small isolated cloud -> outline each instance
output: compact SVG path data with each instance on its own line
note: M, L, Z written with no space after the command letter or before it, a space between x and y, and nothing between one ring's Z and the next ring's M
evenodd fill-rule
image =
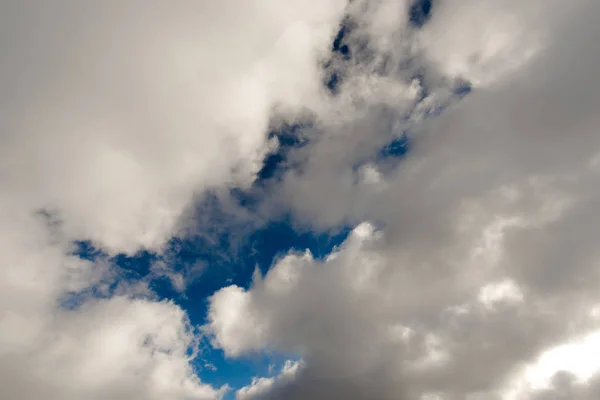
M301 361L295 362L288 360L284 364L280 372L277 376L273 377L254 378L251 384L242 388L237 391L236 396L236 400L249 400L259 398L267 393L268 393L278 386L284 385L294 380L299 370L303 365Z
M215 366L214 364L210 363L205 363L204 366L205 369L215 372L218 370Z

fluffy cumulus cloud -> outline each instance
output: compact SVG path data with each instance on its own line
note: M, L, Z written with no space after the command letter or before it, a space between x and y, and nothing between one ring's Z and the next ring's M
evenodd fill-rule
M275 263L265 276L256 275L251 288L227 287L212 296L208 327L216 344L232 357L264 351L298 355L304 362L292 379L254 391L252 399L345 399L586 399L598 396L598 284L600 255L596 246L600 135L600 87L595 76L600 65L596 2L582 0L573 2L435 1L431 19L419 30L404 23L406 14L390 10L402 2L373 2L351 11L349 20L358 19L346 39L351 53L339 68L344 77L328 107L315 111L315 123L305 131L311 142L290 155L303 166L285 173L273 202L289 205L299 221L316 229L327 229L343 223L357 226L347 240L324 261L307 254L291 253ZM399 161L381 160L376 155L379 148L407 132L409 150ZM452 100L452 86L465 81L470 83L474 91L459 102ZM409 74L413 63L427 70L423 76ZM368 7L381 7L381 15ZM398 41L388 47L386 39ZM250 388L239 394L248 397Z
M119 272L108 257L90 261L74 256L73 240L89 240L106 254L133 253L142 249L160 251L164 243L179 232L181 216L197 195L207 190L251 184L271 144L266 133L274 109L291 116L326 94L322 87L320 61L326 56L344 8L343 1L211 1L115 1L101 2L60 0L49 3L4 0L0 6L0 204L0 380L4 399L217 399L226 390L203 384L191 368L199 337L183 309L169 301L159 301L143 283L119 281Z
M139 1L98 3L66 1L40 6L27 2L4 2L2 6L2 76L2 158L3 185L21 207L50 208L59 214L68 233L92 239L110 250L135 251L138 246L155 247L175 232L177 219L196 191L225 184L247 185L256 173L268 145L265 132L272 108L297 109L319 97L319 58L328 50L343 7L342 1L316 2L278 2L267 0L252 4L237 1L164 3Z
M600 171L600 50L597 1L440 0L429 2L403 0L255 1L58 1L48 4L5 0L0 6L0 296L0 385L7 399L74 399L213 400L232 395L239 399L512 400L596 399L600 392L600 298L597 291L600 268L598 203ZM196 326L182 307L153 293L146 281L126 280L111 256L145 249L160 254L169 240L190 231L189 210L204 193L234 188L256 195L255 207L234 214L261 220L278 217L283 209L299 227L319 232L353 226L345 241L324 258L302 250L284 251L267 271L257 270L248 286L225 286L209 297L205 326ZM203 383L194 366L199 344L207 334L211 345L232 359L264 354L290 358L277 373L255 378L240 389ZM284 167L273 177L253 186L266 154L280 146L267 132L294 123L303 145L286 149ZM84 239L103 251L96 257L78 257L74 243ZM171 255L152 268L169 277L177 276ZM415 7L431 7L431 15L415 22Z

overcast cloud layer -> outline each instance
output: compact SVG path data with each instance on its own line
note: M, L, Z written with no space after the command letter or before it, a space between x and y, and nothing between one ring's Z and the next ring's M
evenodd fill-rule
M205 400L232 394L239 399L508 400L600 399L600 267L598 202L600 198L600 3L593 0L434 0L431 17L421 28L409 22L411 1L405 0L176 1L55 1L47 4L11 0L0 3L0 258L0 386L6 399L76 400L80 399ZM109 256L146 250L160 254L171 238L189 233L196 199L234 187L249 190L261 200L249 218L264 221L288 211L297 226L319 232L353 226L350 236L324 260L308 252L291 252L275 260L266 275L257 270L249 287L227 286L210 296L206 326L192 325L186 311L172 301L158 299L145 281L126 280ZM205 338L232 359L272 353L291 358L279 370L236 389L205 384L193 366L199 341ZM253 186L265 156L280 146L268 129L300 122L303 145L288 151L286 168L257 191ZM88 240L105 255L90 260L74 255L75 241ZM402 157L380 157L382 147L402 140L409 148ZM343 23L348 53L331 53L332 43ZM339 80L332 91L324 84L334 72ZM473 90L464 98L456 93L466 85ZM170 277L168 262L160 269Z

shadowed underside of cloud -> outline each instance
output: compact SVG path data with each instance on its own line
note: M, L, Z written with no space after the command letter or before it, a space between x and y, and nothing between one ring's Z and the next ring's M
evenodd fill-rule
M600 108L598 3L592 0L414 1L405 0L210 2L80 2L62 0L49 5L7 0L0 5L0 244L0 384L7 399L82 399L201 400L235 396L239 399L512 400L597 399L600 335L598 182L600 175ZM199 358L211 369L219 351L230 361L262 355L294 355L279 372L256 378L240 389L208 384L197 367ZM199 354L208 340L212 352Z

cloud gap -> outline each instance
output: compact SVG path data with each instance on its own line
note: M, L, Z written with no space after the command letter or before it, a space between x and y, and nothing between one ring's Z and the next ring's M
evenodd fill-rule
M413 0L413 1L410 7L409 16L409 20L412 25L419 28L427 23L431 16L432 10L435 0Z

